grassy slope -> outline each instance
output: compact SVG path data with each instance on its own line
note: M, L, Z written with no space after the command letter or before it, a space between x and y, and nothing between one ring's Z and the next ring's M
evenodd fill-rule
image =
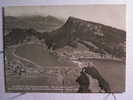
M42 66L56 66L65 65L70 66L70 63L66 62L68 63L65 62L62 62L58 61L58 57L54 55L53 54L48 52L47 48L45 48L41 45L35 44L29 44L31 45L27 45L21 46L16 49L16 53L17 55L28 59Z

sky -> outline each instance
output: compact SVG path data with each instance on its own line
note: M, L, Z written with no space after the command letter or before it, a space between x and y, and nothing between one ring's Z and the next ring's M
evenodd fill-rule
M90 21L92 21L100 23L114 27L121 29L126 30L126 6L124 5L113 4L107 5L94 5L90 4L92 5L74 5L50 6L24 6L10 7L6 7L5 10L5 15L8 16L29 16L34 15L49 16L47 15L55 16L55 17L67 20L68 17L71 16L79 18Z

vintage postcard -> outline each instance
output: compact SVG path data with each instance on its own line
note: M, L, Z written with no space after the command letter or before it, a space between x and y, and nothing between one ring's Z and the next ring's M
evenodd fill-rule
M71 5L49 6L27 6L5 7L3 10L4 27L3 31L4 43L5 85L5 90L8 92L35 92L58 93L120 93L125 91L125 74L126 46L126 15L125 11L126 7L125 5L106 5Z

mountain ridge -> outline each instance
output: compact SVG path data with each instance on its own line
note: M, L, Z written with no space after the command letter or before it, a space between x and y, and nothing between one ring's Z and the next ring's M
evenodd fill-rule
M98 23L87 21L77 18L73 17L69 17L65 24L61 27L58 29L51 32L48 32L46 38L46 45L47 43L49 50L50 48L55 49L62 48L67 45L73 44L73 42L75 46L76 44L75 40L76 41L81 43L89 48L91 47L86 43L84 42L91 42L99 48L98 50L95 49L92 51L97 52L109 52L107 53L111 54L113 53L115 48L119 49L121 48L123 48L120 44L123 44L122 46L123 46L125 42L126 40L126 32L122 30L114 28ZM124 55L124 53L123 49L121 49L122 55ZM116 52L118 53L119 50ZM117 47L116 45L117 43Z

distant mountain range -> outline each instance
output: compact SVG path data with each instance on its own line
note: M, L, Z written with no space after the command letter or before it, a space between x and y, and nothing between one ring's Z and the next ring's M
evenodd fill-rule
M87 21L80 19L72 17L69 17L65 24L63 24L62 24L63 22L57 19L55 19L52 17L48 16L43 22L42 20L44 19L41 17L37 17L35 22L35 19L34 17L34 22L31 22L33 25L36 24L32 29L30 29L32 25L30 26L30 24L26 24L29 25L27 27L24 24L24 22L19 26L23 25L23 28L26 27L26 28L25 30L21 29L14 29L7 35L5 40L7 44L15 44L21 42L27 38L28 37L34 36L38 38L40 39L38 40L44 39L46 44L48 47L48 49L53 49L53 50L61 48L63 48L66 46L70 46L76 49L79 45L80 44L84 45L89 50L98 53L106 54L107 53L120 58L123 57L125 57L125 46L126 36L126 32L122 30L108 26L98 23ZM44 27L49 27L50 24L50 28L51 29L54 29L52 28L51 28L51 24L57 26L61 25L63 26L57 29L55 27L54 31L49 32L47 31L41 32L37 32L36 29L38 25L37 26L38 23L43 23L41 24L43 25L39 24L40 26L41 25L40 29ZM26 19L25 22L25 24L27 19L29 22L33 20L29 18L29 21L27 17ZM44 30L45 30L49 29L49 28L44 28ZM21 19L25 20L24 19L25 17ZM12 21L14 19L13 17ZM16 24L18 22L17 20ZM7 23L6 23L7 25L9 24Z
M27 29L31 28L36 30L39 31L51 31L58 28L64 24L63 20L59 20L59 19L53 16L20 16L16 17L12 16L5 16L5 24L4 22L5 26L4 27L6 32L10 32L12 29L17 28Z

